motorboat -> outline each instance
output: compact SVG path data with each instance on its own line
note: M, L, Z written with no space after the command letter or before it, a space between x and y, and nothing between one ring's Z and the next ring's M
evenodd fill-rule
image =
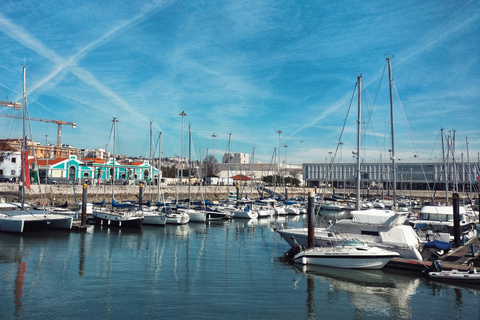
M407 218L407 214L386 210L371 209L369 210L357 210L351 212L351 218L347 219L340 219L328 227L318 228L314 228L315 238L315 247L333 246L331 239L329 235L333 233L338 240L357 238L370 245L394 251L399 253L401 257L409 259L423 260L420 251L422 242L412 227L403 223ZM286 229L276 228L275 231L279 233L284 240L292 246L294 245L292 235L299 244L306 247L308 240L308 228L291 228Z
M306 265L314 265L330 267L354 269L382 269L392 258L400 256L400 253L388 250L369 245L357 239L343 239L333 246L327 247L315 247L307 249L302 249L293 257L293 261L299 263Z
M454 221L453 206L441 206L427 205L422 207L418 216L419 217L411 218L407 221L417 232L422 240L426 241L437 240L448 242L454 240ZM468 215L464 207L460 205L459 210L459 219L461 234L463 238L467 241L471 239L477 235L476 228L476 223L475 216Z
M444 270L442 265L440 261L434 260L431 267L424 269L423 273L426 277L433 280L453 282L464 283L480 283L480 273L473 267L466 271L460 271L455 269L451 270Z

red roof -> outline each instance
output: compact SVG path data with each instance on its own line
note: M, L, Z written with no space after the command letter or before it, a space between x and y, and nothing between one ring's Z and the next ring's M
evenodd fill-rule
M230 178L233 178L231 179L245 181L251 180L251 178L244 175L236 175Z

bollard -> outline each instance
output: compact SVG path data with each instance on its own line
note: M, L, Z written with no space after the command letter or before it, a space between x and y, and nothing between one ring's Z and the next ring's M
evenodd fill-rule
M83 184L82 203L82 209L81 224L82 226L86 226L86 217L87 199L87 183Z

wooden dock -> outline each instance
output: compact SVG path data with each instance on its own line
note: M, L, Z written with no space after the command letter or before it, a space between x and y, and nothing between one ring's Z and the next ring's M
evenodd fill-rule
M461 271L466 271L473 266L480 266L480 262L479 247L480 241L478 237L476 237L465 246L461 246L457 248L453 248L448 254L435 258L436 260L440 260L444 268L448 270L455 269ZM401 258L393 258L386 266L386 267L412 270L421 272L425 267L430 267L432 263L430 257L426 256L424 261L412 260ZM475 252L473 257L471 253L471 246L473 245Z

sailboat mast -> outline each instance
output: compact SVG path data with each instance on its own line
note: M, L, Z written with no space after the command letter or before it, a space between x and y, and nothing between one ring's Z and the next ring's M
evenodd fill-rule
M152 141L153 139L152 124L154 122L150 121L150 144L149 161L149 179L153 178L152 167L153 158L152 153ZM147 182L147 179L146 180Z
M161 157L162 153L161 148L161 138L162 132L159 132L158 142L159 144L159 159L158 170L157 189L157 202L160 202L160 187L162 174L161 165L162 162Z
M393 81L391 65L391 58L385 58L388 62L389 82L390 104L391 128L391 152L392 168L393 166L392 173L393 177L392 178L392 185L393 193L392 200L393 204L392 205L392 209L396 209L396 174L397 168L396 168L395 145L395 141L394 118L393 94Z
M114 199L115 179L115 168L116 150L116 124L118 121L115 116L112 121L113 125L113 159L112 166L113 170L112 175L112 199Z
M25 162L25 158L29 159L26 155L27 147L27 142L25 125L26 113L26 66L23 66L23 96L22 121L22 125L23 129L22 136L21 159L22 171L21 169L22 192L22 210L24 209L25 195L25 183L26 173L25 171L27 167Z
M229 133L228 150L228 159L227 157L228 163L228 168L227 185L227 202L229 202L229 197L230 193L229 191L230 187L229 183L230 175L230 160L231 160L230 156L231 138L231 133Z
M446 156L445 155L444 136L444 130L442 127L441 131L442 143L442 155L444 167L444 172L445 190L446 203L447 205L449 201L448 186L448 174L447 169L448 169Z
M192 140L191 133L191 125L189 122L189 143L188 162L188 196L188 209L190 209L191 195L191 144Z
M357 127L357 168L356 195L357 199L356 204L356 210L360 210L360 185L361 181L360 170L360 155L361 133L361 83L362 77L361 74L358 78L358 106Z

